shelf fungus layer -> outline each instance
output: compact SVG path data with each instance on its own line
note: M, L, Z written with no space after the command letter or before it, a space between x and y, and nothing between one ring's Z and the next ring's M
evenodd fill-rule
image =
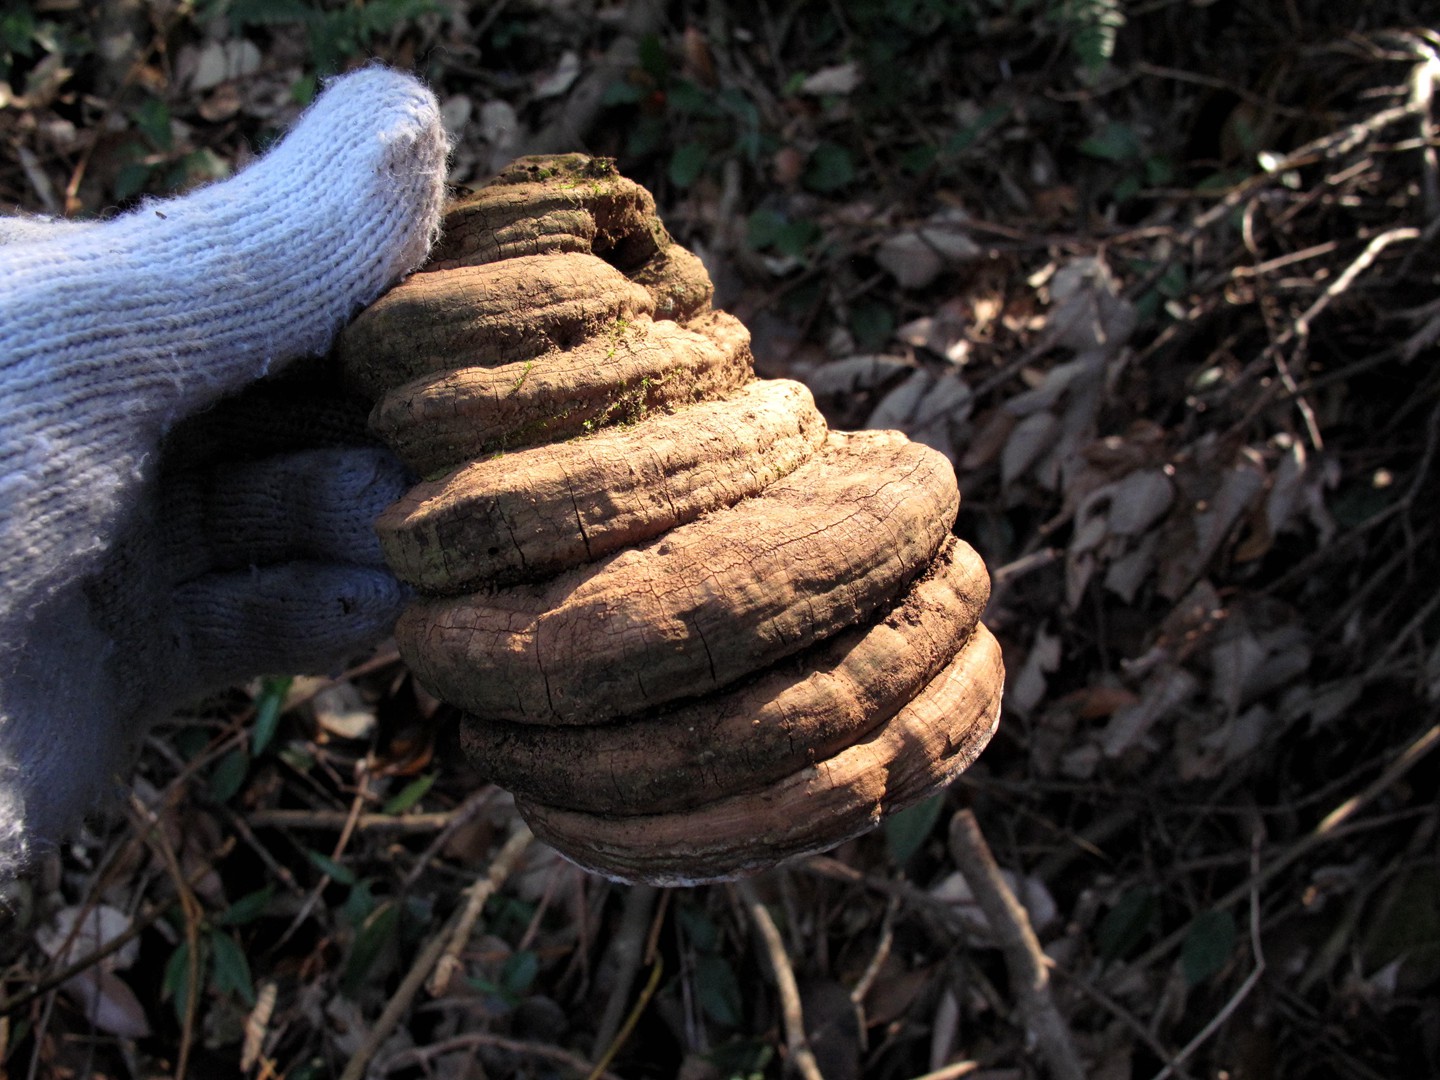
M568 155L522 159L452 206L430 264L361 313L336 347L348 381L372 399L371 427L423 478L377 525L391 569L420 593L396 628L402 655L430 691L464 710L460 742L475 766L512 790L533 831L578 864L616 879L671 884L721 880L834 846L947 785L983 748L997 724L1004 679L999 646L980 621L990 586L981 557L951 534L959 504L953 468L944 456L893 431L829 432L807 389L791 381L754 379L746 327L712 305L714 291L700 261L670 238L649 195L602 160Z

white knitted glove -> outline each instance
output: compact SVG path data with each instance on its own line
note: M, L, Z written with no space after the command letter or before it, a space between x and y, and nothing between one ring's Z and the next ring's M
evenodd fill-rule
M267 426L287 428L284 379L261 409L210 408L295 357L321 353L352 314L425 258L439 225L447 148L434 96L409 76L374 67L334 80L287 137L261 160L226 182L89 227L16 221L0 229L0 876L11 876L32 852L61 838L127 768L146 721L199 692L253 673L327 669L387 634L403 598L390 575L355 564L382 565L369 522L405 484L397 465L383 451L304 450L266 439Z

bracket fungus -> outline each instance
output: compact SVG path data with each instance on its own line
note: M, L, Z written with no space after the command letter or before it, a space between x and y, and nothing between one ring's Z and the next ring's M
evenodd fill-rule
M701 262L670 239L647 192L600 159L569 155L522 159L448 210L444 236L425 268L372 304L344 331L337 349L349 381L373 400L372 426L423 479L377 523L391 569L421 594L396 627L401 653L427 688L465 711L460 742L477 767L511 790L533 831L581 866L620 880L673 884L721 880L834 846L948 784L985 747L998 719L1004 672L998 644L980 622L990 586L982 560L951 532L960 497L947 459L897 432L830 432L803 385L754 377L744 325L710 305L713 291Z

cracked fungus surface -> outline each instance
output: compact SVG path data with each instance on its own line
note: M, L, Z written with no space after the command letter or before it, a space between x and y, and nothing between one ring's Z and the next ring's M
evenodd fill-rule
M658 884L717 880L827 848L861 832L946 783L975 760L995 729L1004 670L997 641L979 624L967 644L919 696L867 736L824 761L808 766L757 792L722 798L681 813L619 817L563 810L524 796L517 800L536 835L588 867L606 875ZM844 835L837 835L836 822L844 822Z
M713 690L867 617L896 596L930 561L947 535L959 502L952 471L943 456L888 431L831 436L826 451L756 496L544 585L512 587L489 595L423 601L406 614L396 632L404 651L434 692L479 715L519 721L588 723Z
M338 350L352 384L373 399L398 382L473 365L493 366L527 359L575 344L617 320L653 315L656 306L650 292L601 260L584 253L556 253L412 276L365 309L341 336Z
M631 413L684 404L733 391L750 379L749 336L735 319L715 312L684 327L639 316L565 350L505 365L468 367L420 377L386 394L372 411L371 425L411 467L424 474L501 450L511 450L583 434L599 426L637 418Z
M530 448L465 465L441 480L420 483L381 516L377 526L388 562L403 581L425 592L451 593L551 575L654 536L707 513L756 494L809 459L824 441L827 428L804 386L779 381L750 383L728 398L697 403L625 428L605 429L588 438Z
M486 762L488 776L508 789L568 809L623 815L675 812L715 798L758 789L809 763L830 757L890 717L923 690L968 640L988 599L988 577L979 556L961 541L948 541L936 561L880 619L848 629L729 689L672 707L603 725L568 726L519 724L467 716L461 736L472 759Z

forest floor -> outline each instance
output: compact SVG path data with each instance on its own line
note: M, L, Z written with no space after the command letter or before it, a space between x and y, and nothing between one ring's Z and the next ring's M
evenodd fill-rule
M451 181L473 185L519 154L579 149L609 156L653 193L674 236L705 258L724 305L750 325L759 373L805 380L836 427L898 427L954 460L964 500L956 530L983 555L995 582L986 621L1003 643L1009 678L996 739L950 791L837 850L735 886L656 891L591 878L541 847L501 850L516 821L511 800L442 750L450 711L417 689L391 648L335 679L262 679L156 731L146 746L133 814L97 826L9 893L0 957L0 1070L7 1076L381 1077L779 1077L796 1065L773 965L794 972L809 1045L826 1077L1420 1077L1440 1074L1440 658L1440 256L1440 141L1433 98L1440 75L1440 27L1425 28L1420 0L1356 4L1082 0L780 0L752 5L571 0L198 0L28 0L0 17L0 206L86 217L230 174L293 121L322 74L377 56L426 77L457 140ZM956 868L950 822L972 811L1044 947L1064 1050L1034 1039L996 937ZM447 977L416 993L406 974L495 867L505 872ZM98 940L120 943L78 977L61 971ZM756 897L780 928L778 955L756 929ZM64 927L103 925L66 952Z

